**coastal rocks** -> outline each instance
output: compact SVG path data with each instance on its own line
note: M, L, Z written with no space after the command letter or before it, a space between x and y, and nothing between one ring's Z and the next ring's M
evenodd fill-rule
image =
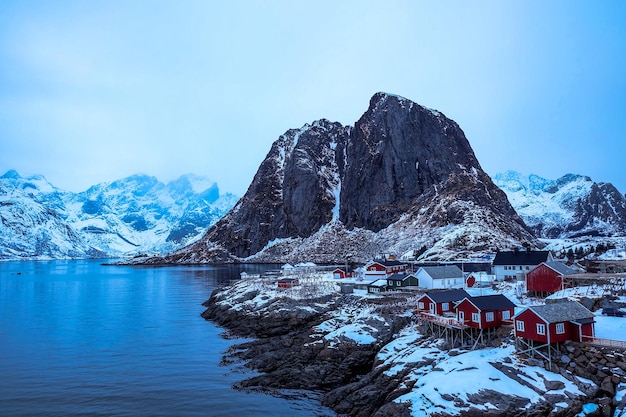
M321 392L321 402L341 415L352 416L484 416L570 416L597 395L606 396L609 382L616 385L612 374L604 390L591 381L583 380L560 367L554 372L524 363L515 354L514 345L503 338L499 346L477 350L445 349L443 340L422 335L410 317L415 298L404 294L375 298L341 295L333 281L303 278L301 282L303 288L277 289L275 282L247 279L213 293L202 316L225 326L231 334L254 338L239 344L226 353L224 363L242 363L260 373L236 384L236 388L277 390L284 389L303 389ZM582 353L570 345L566 355L595 356L593 352ZM607 365L619 362L624 358L614 357ZM595 401L603 411L602 399ZM615 392L624 392L619 383Z
M353 296L339 295L336 289L331 295L320 290L315 298L299 299L296 290L290 294L296 298L285 297L283 293L266 288L256 291L248 280L228 288L216 290L205 304L207 308L201 316L226 327L231 334L251 337L255 339L237 345L225 354L224 364L242 361L249 367L262 373L237 383L236 388L306 389L326 392L322 402L351 416L369 416L388 403L384 394L391 390L391 385L383 379L376 384L364 384L368 388L353 396L346 387L365 378L374 378L370 373L377 353L408 320L407 316L385 317L377 314L377 307L362 302ZM385 416L392 412L396 415L403 407L396 404L387 406L380 416Z

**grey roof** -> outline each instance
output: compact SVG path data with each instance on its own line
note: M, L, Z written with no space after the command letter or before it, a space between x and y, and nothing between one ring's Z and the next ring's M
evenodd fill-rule
M387 278L388 280L399 281L404 281L409 275L410 274L402 273L395 273Z
M594 317L594 314L581 304L575 301L561 301L548 304L528 307L529 309L536 313L540 317L549 323L553 323L571 321L579 321Z
M436 303L442 303L447 302L458 301L470 296L465 290L461 289L451 289L449 290L428 292L426 295L433 301Z
M480 311L491 310L498 310L514 308L516 305L505 296L501 294L490 295L473 297L467 297L468 300L477 307Z
M537 265L547 261L550 253L549 251L504 251L502 252L497 252L495 259L494 257L493 265Z
M442 266L428 266L420 267L434 279L457 278L463 278L463 272L458 266L454 265L446 265Z
M569 275L578 273L578 270L577 270L566 265L565 263L557 261L553 261L549 262L544 262L546 266L547 266L552 269L556 272L562 275Z

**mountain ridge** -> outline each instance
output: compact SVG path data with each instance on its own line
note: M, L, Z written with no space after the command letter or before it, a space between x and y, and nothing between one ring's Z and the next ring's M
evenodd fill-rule
M533 174L526 176L514 170L494 175L494 182L506 193L509 200L519 214L538 237L549 239L574 239L588 236L603 237L626 237L626 198L610 183L596 183L590 177L576 174L566 174L555 180L549 180Z
M153 177L143 174L137 174L118 180L97 184L82 192L74 193L58 189L40 175L22 177L14 170L10 170L0 178L0 214L1 220L0 259L47 258L80 258L132 256L141 253L165 253L198 239L206 229L234 205L236 198L231 194L220 195L218 185L206 178L187 174L166 184Z
M394 252L408 256L423 246L430 247L425 256L432 259L449 259L458 255L486 254L504 246L540 245L509 203L505 195L482 169L460 127L441 112L429 109L400 96L377 92L371 99L367 110L352 127L321 119L300 129L289 129L273 143L247 191L232 210L212 227L201 240L164 257L151 259L148 263L263 262L308 260L320 262L364 261L376 254Z

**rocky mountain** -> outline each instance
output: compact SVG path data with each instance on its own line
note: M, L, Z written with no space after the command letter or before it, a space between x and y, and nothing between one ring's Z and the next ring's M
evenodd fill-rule
M196 240L234 205L236 197L230 194L220 195L218 185L205 178L189 174L167 184L160 183L156 178L145 175L136 175L109 183L98 184L81 193L66 192L55 187L41 176L23 178L13 170L0 177L0 259L28 258L103 257L127 256L142 253L166 253Z
M611 237L626 236L626 198L611 183L597 183L587 176L568 174L556 180L548 180L533 174L526 176L514 171L508 171L494 176L494 182L506 193L509 200L518 213L538 237L550 239L573 239L589 237Z
M505 195L482 170L461 128L440 112L421 106L405 98L379 92L370 99L369 108L352 127L322 119L297 129L289 130L275 141L245 194L231 211L213 226L201 240L163 258L150 259L146 262L268 262L301 261L330 262L363 261L382 253L392 253L410 256L426 246L422 259L443 259L482 255L503 247L540 244L511 206Z

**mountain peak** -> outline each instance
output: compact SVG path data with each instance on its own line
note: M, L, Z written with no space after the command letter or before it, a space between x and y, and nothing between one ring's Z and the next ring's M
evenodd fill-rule
M22 179L22 178L16 170L11 169L11 170L8 171L3 175L0 178L7 179Z
M437 257L444 258L453 252L493 251L500 247L536 241L511 207L505 196L482 170L463 132L456 123L437 111L428 109L400 96L379 91L371 99L369 108L352 127L322 120L298 129L290 129L275 141L245 194L234 208L206 233L200 242L166 257L165 262L214 262L237 261L280 262L310 260L320 262L363 260L377 253L392 251L402 254L439 242Z

